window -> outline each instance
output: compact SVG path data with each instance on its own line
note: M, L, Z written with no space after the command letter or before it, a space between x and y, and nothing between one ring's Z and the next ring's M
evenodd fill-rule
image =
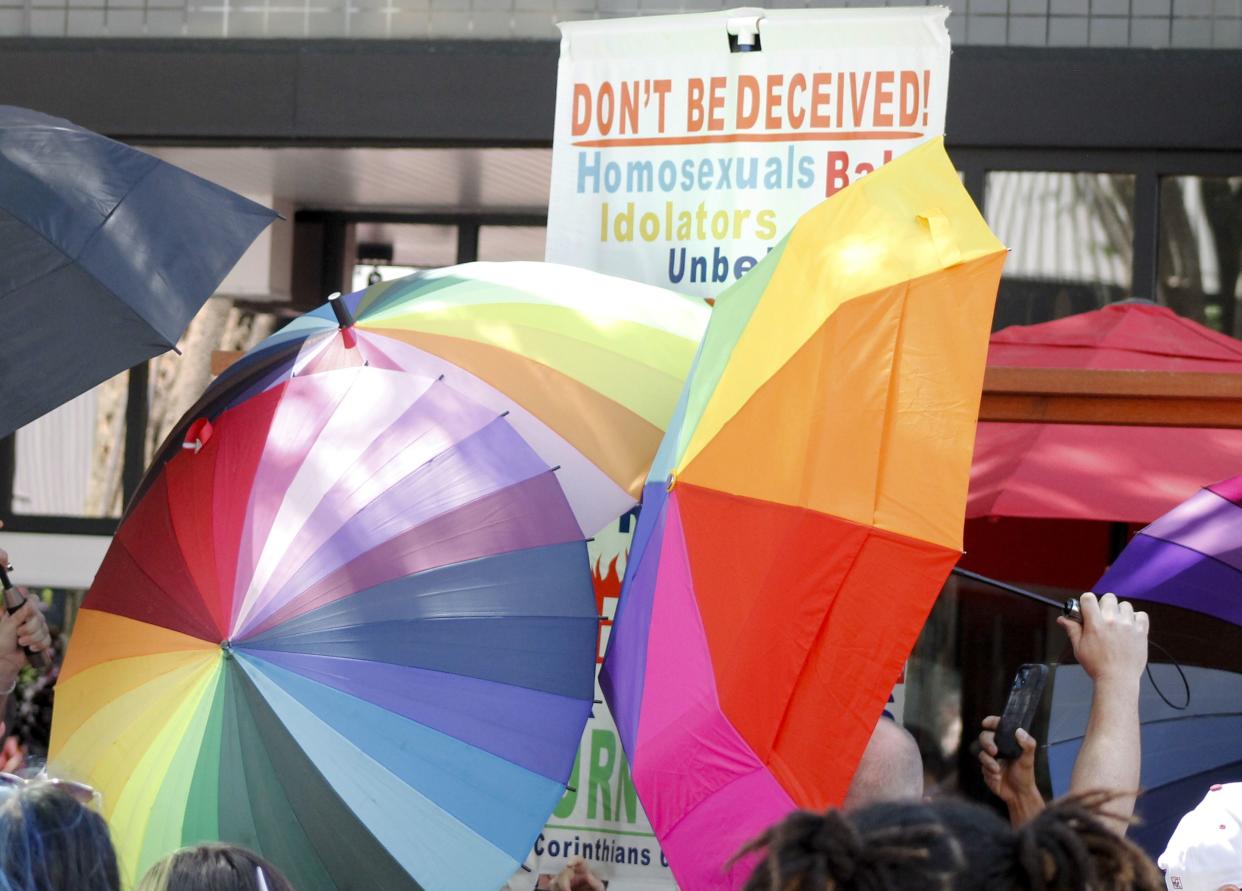
M1076 172L993 172L987 176L985 214L996 235L1011 249L998 297L995 327L1036 323L1098 308L1106 303L1131 297L1134 226L1134 175Z
M479 227L479 259L493 261L528 260L542 261L545 254L546 228L542 226L487 226Z
M377 281L403 277L420 269L435 268L455 265L458 261L458 227L453 225L413 223L379 223L359 222L355 228L356 261L351 278L351 290L360 290Z
M1242 335L1242 322L1236 309L1242 277L1242 176L1228 178L1168 177L1161 181L1158 269L1158 299L1179 313L1232 336Z
M15 462L12 510L19 515L94 517L119 517L122 509L122 478L125 442L128 372L124 372L20 429L15 435Z

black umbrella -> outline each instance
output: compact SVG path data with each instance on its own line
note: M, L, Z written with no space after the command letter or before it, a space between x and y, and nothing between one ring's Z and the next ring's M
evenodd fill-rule
M187 325L255 238L278 216L273 211L147 154L62 120L21 108L0 106L0 355L0 433L1 437L114 375L173 347Z

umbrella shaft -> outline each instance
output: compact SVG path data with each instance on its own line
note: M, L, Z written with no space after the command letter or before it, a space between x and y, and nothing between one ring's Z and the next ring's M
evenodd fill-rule
M956 566L951 572L964 578L990 586L1058 610L1063 615L1075 621L1081 621L1077 599L1072 599L1062 602L1019 587L990 578Z

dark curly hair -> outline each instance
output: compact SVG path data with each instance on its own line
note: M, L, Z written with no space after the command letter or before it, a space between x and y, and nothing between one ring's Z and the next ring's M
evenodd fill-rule
M1112 796L1095 794L1058 801L1021 829L1015 830L988 808L947 797L933 802L881 803L846 813L831 811L825 814L797 812L765 832L740 852L738 858L757 852L764 855L744 886L745 891L979 891L1165 891L1162 876L1141 850L1112 831L1098 817Z

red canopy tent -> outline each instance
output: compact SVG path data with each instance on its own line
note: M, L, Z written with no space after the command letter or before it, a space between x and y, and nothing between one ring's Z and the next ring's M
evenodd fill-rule
M1110 557L1111 523L1143 525L1161 515L1205 485L1242 473L1242 430L982 422L978 429L967 512L966 557L962 565L1007 579L1077 587L1093 583ZM1006 327L992 336L988 366L1242 373L1242 341L1218 333L1156 305L1136 300L1038 325ZM996 524L982 518L1019 518Z

